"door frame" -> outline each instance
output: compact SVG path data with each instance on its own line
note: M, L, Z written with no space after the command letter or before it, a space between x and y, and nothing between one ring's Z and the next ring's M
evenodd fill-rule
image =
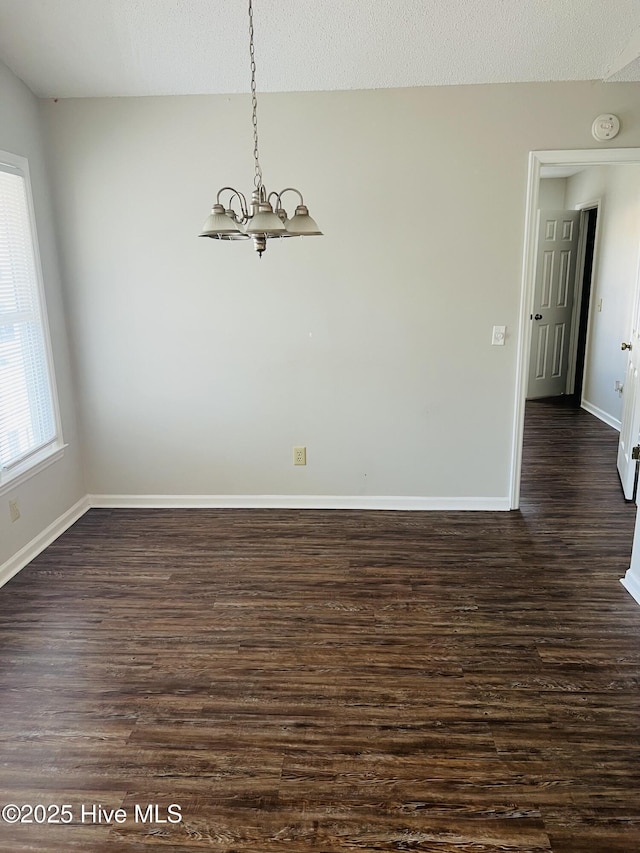
M613 148L605 149L561 150L533 151L529 153L527 191L524 230L524 243L519 316L514 415L512 430L512 452L510 492L510 509L518 509L520 504L520 489L521 481L525 407L531 343L531 324L529 319L533 308L537 217L541 166L595 166L625 164L640 165L640 148Z

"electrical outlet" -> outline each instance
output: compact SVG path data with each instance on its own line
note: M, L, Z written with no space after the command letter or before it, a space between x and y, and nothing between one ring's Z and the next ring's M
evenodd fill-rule
M9 501L9 511L10 517L12 522L16 522L20 517L20 512L18 500L14 499Z
M293 448L293 457L294 465L299 466L306 466L306 447L302 446L298 446Z

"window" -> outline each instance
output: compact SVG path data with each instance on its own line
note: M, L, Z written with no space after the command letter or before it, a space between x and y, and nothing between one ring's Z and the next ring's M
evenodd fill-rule
M0 487L32 473L61 454L62 446L46 318L27 162L24 158L0 151Z

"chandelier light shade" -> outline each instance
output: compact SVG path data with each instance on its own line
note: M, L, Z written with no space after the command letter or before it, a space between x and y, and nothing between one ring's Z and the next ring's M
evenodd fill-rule
M249 0L249 38L255 173L251 202L247 204L246 196L235 188L226 186L219 190L211 212L205 221L199 236L220 240L239 240L252 239L255 249L261 257L266 248L266 241L270 239L303 236L319 236L323 234L311 216L299 190L290 186L278 192L268 193L264 185L259 158L257 116L256 71L254 45L253 9L252 0ZM289 218L282 202L285 193L295 193L300 199L293 216Z

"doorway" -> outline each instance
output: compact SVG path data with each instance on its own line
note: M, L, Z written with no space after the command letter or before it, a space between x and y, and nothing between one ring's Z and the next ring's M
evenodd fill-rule
M624 164L640 165L640 149L595 150L530 152L522 283L520 308L518 366L517 374L515 415L514 419L511 488L511 509L518 509L520 501L520 484L522 472L522 460L525 407L529 374L532 333L531 322L535 285L536 251L537 242L536 238L541 178L543 168L550 167L583 169L588 166L600 166ZM585 355L588 347L589 307L594 310L591 299L581 299L578 317L575 328L577 335L572 381L574 396L579 383L579 400L583 395L582 381L585 375ZM590 223L590 215L585 213L587 230L598 228L598 216ZM586 283L583 278L580 296L585 296ZM591 280L589 280L589 293L591 293ZM593 262L584 266L593 267Z

